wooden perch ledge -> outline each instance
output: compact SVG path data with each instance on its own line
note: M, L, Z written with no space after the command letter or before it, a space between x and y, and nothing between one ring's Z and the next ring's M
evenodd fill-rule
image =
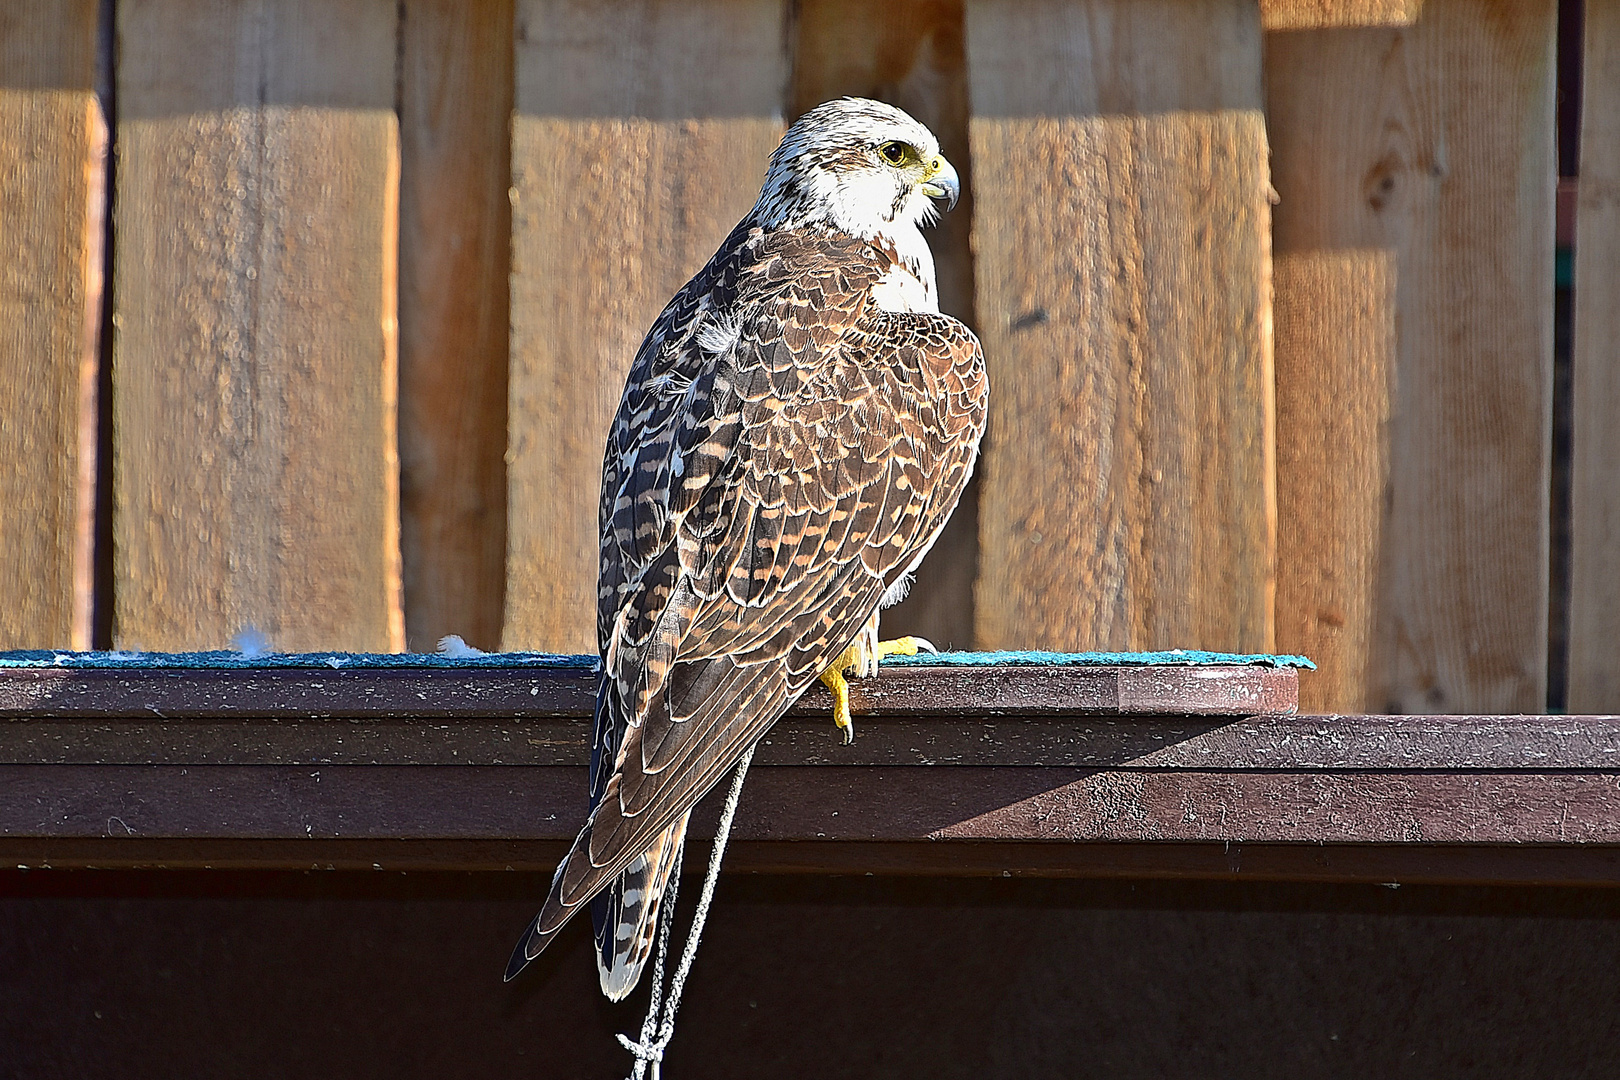
M745 791L728 868L754 871L1254 878L1307 880L1620 883L1620 716L1294 716L1299 672L1261 664L931 664L888 665L879 678L854 684L856 742L845 747L834 731L825 693L811 694L766 737ZM584 771L593 676L579 661L452 663L432 658L312 659L303 666L277 659L210 666L57 666L0 660L0 858L7 866L460 869L551 869L585 814ZM717 809L711 796L693 830L707 836Z

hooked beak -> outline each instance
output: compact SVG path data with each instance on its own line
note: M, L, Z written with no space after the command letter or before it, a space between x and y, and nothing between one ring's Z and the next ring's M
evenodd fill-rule
M933 174L920 186L923 193L932 198L946 200L946 212L956 207L960 194L960 186L956 169L942 156L936 156L933 161Z

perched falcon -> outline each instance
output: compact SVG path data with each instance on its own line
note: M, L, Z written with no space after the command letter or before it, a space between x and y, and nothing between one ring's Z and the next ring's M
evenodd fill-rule
M957 201L958 179L930 131L899 109L868 99L844 99L820 105L793 124L774 154L759 199L705 267L664 308L635 357L605 451L600 518L599 646L603 671L595 709L588 820L554 877L550 895L511 956L508 980L538 955L575 911L591 901L603 992L616 1001L633 989L651 948L660 900L683 842L690 809L819 676L834 689L837 723L850 733L844 673L873 674L880 654L915 650L915 642L877 642L878 610L903 596L910 576L941 532L974 468L986 414L987 385L980 344L964 323L938 312L933 258L919 228L935 217L934 200Z

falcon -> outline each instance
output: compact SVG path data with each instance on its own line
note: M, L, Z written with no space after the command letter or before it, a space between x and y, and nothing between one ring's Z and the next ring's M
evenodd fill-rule
M958 201L958 179L929 130L896 107L847 97L818 106L792 124L772 157L759 199L704 268L665 306L637 353L605 449L601 503L597 629L602 673L594 711L589 818L555 874L548 898L513 952L506 979L537 957L577 909L591 904L602 992L619 1001L634 987L652 947L660 900L679 857L691 808L819 677L833 692L836 725L852 738L846 674L874 675L881 656L932 647L919 639L878 642L878 612L903 597L916 567L940 534L974 468L986 415L987 383L980 344L963 322L939 312L933 258L919 228Z

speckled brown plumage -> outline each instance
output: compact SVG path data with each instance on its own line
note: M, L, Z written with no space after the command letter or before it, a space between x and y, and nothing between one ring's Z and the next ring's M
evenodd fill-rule
M939 534L973 468L986 414L986 379L978 341L959 320L928 310L889 310L879 304L880 284L911 268L885 236L857 236L824 217L765 214L769 185L759 205L660 315L634 361L604 457L598 633L604 668L597 706L591 773L592 814L554 879L550 896L514 954L508 978L535 956L578 908L607 889L596 908L605 991L619 997L633 985L650 944L659 897L676 858L690 809L862 630ZM855 148L840 145L839 168Z

